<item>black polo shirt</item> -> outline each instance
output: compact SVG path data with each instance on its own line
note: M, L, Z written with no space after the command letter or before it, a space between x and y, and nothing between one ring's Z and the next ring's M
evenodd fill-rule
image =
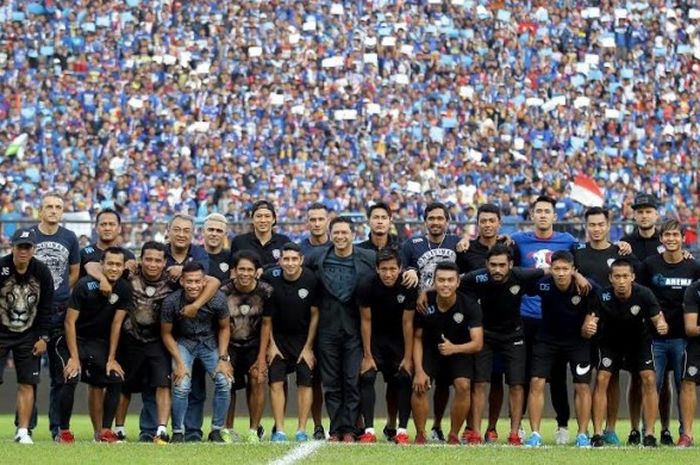
M273 233L270 241L263 245L257 237L254 232L251 232L239 235L234 238L231 244L231 253L233 255L240 250L251 250L255 252L260 256L262 267L265 270L276 266L281 254L282 248L286 243L291 242L288 236L281 234Z

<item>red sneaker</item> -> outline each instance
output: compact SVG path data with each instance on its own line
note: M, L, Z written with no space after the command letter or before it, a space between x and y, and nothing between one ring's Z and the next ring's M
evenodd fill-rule
M373 433L365 432L365 433L359 436L358 441L361 443L375 443L377 442L377 438L375 434Z
M351 443L355 442L355 436L351 433L345 433L342 438L342 441L345 443Z
M398 433L394 438L394 442L397 444L402 445L406 445L410 442L408 434L404 432L400 433Z
M75 440L73 433L69 430L63 430L59 432L55 438L55 442L59 443L60 444L72 444L76 441Z
M684 434L679 437L679 439L677 443L677 447L685 448L694 446L693 445L693 438L686 434Z
M516 433L510 433L508 439L508 445L513 446L522 446L522 440L518 434Z
M479 445L483 443L483 441L479 433L475 431L471 430L464 430L462 437L462 442L469 445Z
M488 430L485 434L484 439L486 443L497 443L498 439L498 434L496 430Z
M332 442L335 443L340 442L340 437L336 434L330 434L328 438L328 442Z
M461 445L461 443L459 438L457 435L453 434L449 433L451 434L448 434L447 443L449 445Z
M119 441L118 437L112 430L108 429L104 429L97 433L96 433L94 438L95 442L104 443L115 443Z
M423 445L427 444L427 439L424 432L420 433L417 433L414 440L414 444L419 445Z

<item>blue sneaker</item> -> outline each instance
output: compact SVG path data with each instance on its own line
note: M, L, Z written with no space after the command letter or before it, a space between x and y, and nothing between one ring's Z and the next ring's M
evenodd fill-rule
M589 438L586 433L581 433L576 436L576 442L575 440L576 447L583 448L587 448L591 447L591 443Z
M526 440L524 445L525 447L534 448L539 447L543 445L543 443L541 435L537 432L532 432L528 438Z
M274 442L287 442L288 438L286 434L282 431L276 431L271 437L271 441Z
M298 431L295 435L295 441L298 442L306 442L310 439L305 431Z
M603 434L603 438L606 444L614 446L618 446L620 445L620 441L615 431L604 431Z

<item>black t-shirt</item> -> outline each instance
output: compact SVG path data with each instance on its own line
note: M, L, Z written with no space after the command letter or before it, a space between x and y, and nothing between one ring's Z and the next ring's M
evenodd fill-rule
M21 274L16 271L12 253L0 258L0 348L4 341L14 341L28 337L44 336L49 334L50 319L54 289L53 280L49 268L42 262L35 258L31 259L25 272Z
M675 264L670 264L665 261L662 254L655 254L644 260L638 281L652 290L658 301L665 318L669 326L669 333L662 338L685 338L683 315L683 300L686 289L696 280L700 278L700 265L693 259L685 259Z
M160 316L163 300L171 293L178 288L178 284L170 279L164 271L159 280L153 281L146 280L139 268L129 279L133 289L133 305L124 321L123 330L136 339L142 342L152 342L160 340Z
M69 301L69 308L80 312L76 325L77 336L88 339L96 339L109 340L112 321L115 313L119 309L131 312L133 303L133 289L130 283L122 278L112 285L112 294L108 297L103 295L99 289L99 281L87 276L80 279L74 288Z
M257 237L254 232L249 232L234 237L231 244L231 251L232 255L241 250L252 250L259 254L263 269L271 268L276 266L281 254L282 247L287 243L291 241L288 236L281 234L273 233L270 241L263 246Z
M317 278L310 270L304 269L298 279L294 281L289 281L285 278L281 269L268 270L263 276L263 279L272 286L272 292L270 296L265 302L263 316L272 318L272 330L277 342L278 336L282 339L296 336L305 340L308 334L311 314L311 307L318 307L318 285Z
M272 288L266 281L258 281L256 287L250 292L243 292L236 288L235 283L230 280L220 288L225 297L229 312L231 323L231 328L230 345L238 347L247 347L259 345L261 324L265 304L272 294Z
M472 293L479 299L482 311L484 331L489 337L510 336L521 333L522 328L522 320L520 312L522 298L526 294L533 295L535 288L535 283L544 276L544 271L540 269L527 269L514 267L505 281L501 283L496 283L486 269L476 270L461 277L460 291L467 293Z
M647 257L664 252L664 248L660 241L660 237L657 229L654 234L649 238L645 238L640 235L638 229L635 229L632 233L624 236L621 240L630 244L631 246L633 255L640 261L644 261Z
M621 257L618 245L611 244L608 248L602 250L591 248L590 243L581 244L574 252L575 261L575 265L578 271L587 278L592 279L599 287L608 287L610 284L609 278L610 266L614 260ZM640 266L635 256L629 255L625 257L632 261L636 269Z
M637 283L633 283L631 298L623 301L616 297L611 286L602 290L598 299L596 299L591 312L599 316L599 328L598 333L600 340L609 345L621 346L630 341L643 341L651 337L646 321L660 313L659 303L651 290Z
M102 259L105 251L97 247L97 243L93 243L80 250L80 278L87 275L85 268L86 263L100 262ZM120 247L125 256L125 262L131 260L135 260L135 255L128 248ZM128 270L125 270L124 275L128 277Z
M556 286L552 277L545 277L537 283L536 294L541 297L542 309L542 321L538 335L542 340L573 343L580 340L581 329L586 315L594 310L599 288L592 289L587 296L579 295L574 282L564 292Z
M490 248L482 244L478 238L471 240L470 241L469 249L465 252L457 253L457 263L461 273L468 273L485 267L488 251L489 253ZM498 241L499 244L504 244L506 241Z
M209 259L209 264L208 275L215 277L222 283L224 283L230 280L230 270L232 259L232 255L230 249L223 249L217 254L208 253Z
M439 311L437 304L437 291L427 291L427 308L425 314L416 313L414 323L416 329L421 328L423 332L422 339L424 350L431 351L438 351L437 345L443 342L442 335L451 342L455 344L463 344L471 341L470 329L482 326L482 319L481 308L474 297L458 292L455 304L446 311Z
M690 314L694 313L698 315L700 307L700 280L696 281L687 288L685 292L683 306L684 310L684 314ZM700 337L695 337L693 338L688 339L697 341L700 340Z
M415 311L417 296L417 288L409 288L401 284L400 280L391 288L384 285L377 275L365 279L360 283L357 293L359 305L363 307L369 307L371 311L372 339L373 344L380 343L399 343L403 346L403 319L404 311Z
M389 234L388 237L387 243L384 248L390 249L399 250L401 246L401 243L397 235ZM358 247L370 250L377 252L380 250L371 240L371 233L370 237L366 240L357 244L357 248Z

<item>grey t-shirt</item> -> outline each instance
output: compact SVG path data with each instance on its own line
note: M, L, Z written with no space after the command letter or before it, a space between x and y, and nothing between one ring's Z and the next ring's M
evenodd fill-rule
M194 318L186 318L180 314L181 310L186 304L184 291L180 289L169 295L163 302L161 313L161 322L173 324L173 334L177 342L183 345L189 350L193 350L199 344L203 344L211 350L218 350L217 334L219 321L224 319L228 323L229 313L224 294L218 291L208 303L201 307Z

